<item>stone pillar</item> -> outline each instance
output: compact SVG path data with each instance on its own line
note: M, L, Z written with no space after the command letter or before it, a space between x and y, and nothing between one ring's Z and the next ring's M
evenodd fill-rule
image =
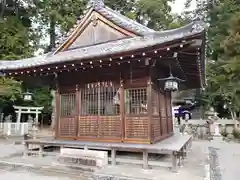
M43 157L44 145L39 145L39 155L38 153L39 157Z
M116 149L113 148L111 151L111 157L113 167L115 164L116 166Z
M214 123L210 125L212 130L213 130L213 140L222 140L222 137L220 133L220 124L216 122L214 122Z
M24 156L28 156L29 145L28 142L25 142L24 145L25 149L24 147Z
M148 169L148 154L147 150L144 150L143 153L143 167L144 169Z
M177 160L177 156L176 152L173 152L172 155L172 172L176 172L174 173L178 172L178 165Z

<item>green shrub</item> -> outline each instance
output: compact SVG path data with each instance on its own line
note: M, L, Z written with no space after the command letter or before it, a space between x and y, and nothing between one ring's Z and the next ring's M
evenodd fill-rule
M224 127L221 132L221 134L223 137L227 137L229 133L228 134L227 129L228 128Z
M232 132L232 133L234 137L234 138L239 139L240 139L240 130L236 128L234 128Z

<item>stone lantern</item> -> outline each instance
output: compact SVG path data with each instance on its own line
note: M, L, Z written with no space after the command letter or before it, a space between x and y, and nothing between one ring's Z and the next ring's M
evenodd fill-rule
M210 123L210 132L213 137L213 140L219 139L223 138L221 137L220 128L220 123L218 122L218 118L219 119L217 115L218 115L218 113L214 111L215 110L211 107L206 113L205 111L205 115L207 115L210 122L209 125Z

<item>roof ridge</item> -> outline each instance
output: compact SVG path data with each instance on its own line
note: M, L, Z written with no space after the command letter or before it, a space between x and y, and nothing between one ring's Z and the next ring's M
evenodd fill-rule
M140 23L139 23L136 21L126 16L115 10L114 10L107 6L105 6L101 8L95 8L95 10L106 16L113 16L115 15L114 19L115 18L119 18L119 20L124 21L124 23L131 25L132 25L132 29L133 27L134 26L135 26L140 29L144 29L144 31L149 32L156 32L156 31ZM115 20L113 19L109 19L113 21ZM104 11L105 9L105 13ZM145 34L144 32L143 34Z
M89 0L88 3L88 7L94 7L92 8L99 7L104 7L105 5L104 0Z

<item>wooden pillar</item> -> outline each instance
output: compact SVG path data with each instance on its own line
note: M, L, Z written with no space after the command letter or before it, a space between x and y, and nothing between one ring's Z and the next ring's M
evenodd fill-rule
M152 134L151 128L152 124L152 84L151 77L149 77L147 88L147 102L148 118L148 138L149 142L152 142L153 139Z
M162 102L163 98L162 97L163 95L161 91L160 90L160 86L159 89L158 94L159 98L158 96L159 100L158 98L159 104L159 109L160 113L159 111L160 119L160 133L162 137L164 135L163 132L164 127L162 126L163 122L163 114L162 109L163 109L162 105L163 103Z
M98 109L97 124L97 137L99 138L100 137L100 133L101 127L100 128L101 124L100 121L101 111L100 106L101 108L101 85L99 81L97 88L98 102L97 100L98 104L97 105ZM95 86L94 88L96 88Z
M124 141L126 128L125 121L125 108L124 95L124 91L123 80L121 80L120 83L120 110L121 126L122 142Z
M79 129L79 122L80 108L81 94L80 89L78 85L76 85L76 97L75 102L76 100L75 115L76 128L75 132L76 130L76 134L75 135L77 140Z
M169 104L170 108L169 106L170 110L170 115L171 113L170 122L171 120L170 126L171 124L170 129L171 127L170 131L172 134L173 130L173 126L174 126L173 122L173 118L174 116L172 110L172 94L170 91L169 96L170 100L169 98L170 106Z
M166 127L165 127L167 131L166 133L168 136L169 132L169 116L168 107L169 109L168 105L169 107L168 102L168 92L165 92L164 95L165 99L164 97L165 103L166 117Z
M60 95L59 90L57 87L56 94L56 110L55 119L56 123L55 130L55 138L59 137L60 136L59 132L60 128Z

